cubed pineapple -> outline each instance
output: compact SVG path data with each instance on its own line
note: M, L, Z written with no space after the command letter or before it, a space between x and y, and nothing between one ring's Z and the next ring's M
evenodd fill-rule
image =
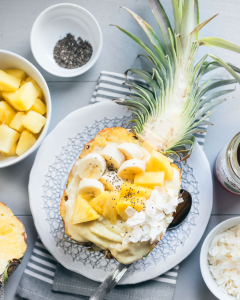
M165 173L165 179L168 180L172 180L173 176L173 169L171 165L170 161L166 156L159 152L154 150L151 155L151 157L148 163L146 168L146 172L155 172L164 171Z
M34 103L32 107L29 109L36 112L42 115L44 115L46 112L46 105L38 98L37 98Z
M34 133L39 133L42 128L45 124L47 119L38 113L34 111L29 111L26 116L24 120L23 121L23 126L27 129Z
M2 151L6 153L8 153L14 144L15 143L16 143L19 138L20 134L19 133L8 126L4 124L3 123L0 127L0 151Z
M160 187L164 187L164 182L165 172L146 172L137 174L136 175L134 179L134 184L153 189L158 186Z
M14 109L18 110L18 107L14 105L13 99L16 97L17 91L15 92L2 92L3 99L11 105Z
M150 197L152 193L152 189L147 188L133 184L126 182L121 186L120 191L121 197L127 198L136 197L145 197L146 199L150 198Z
M125 211L128 207L132 207L133 208L138 212L140 212L145 206L145 204L146 198L142 197L132 197L132 198L125 199L127 198L120 198L119 202L116 205L117 211L119 216L125 221L129 218Z
M34 87L38 90L39 94L38 96L41 100L43 96L43 93L41 89L34 79L30 77L27 77L26 80L26 82L32 82L34 86Z
M79 195L76 200L73 213L71 219L71 223L73 224L77 224L90 221L95 220L99 218L99 216L95 210L89 205L88 201L84 199L81 195Z
M34 103L37 98L39 94L39 93L37 90L31 82L27 82L22 86L20 88L13 97L12 96L11 102L14 107L20 111L25 111L30 109Z
M3 91L15 91L19 88L21 80L18 78L9 74L1 70L0 71L0 89Z
M22 132L24 130L23 121L25 119L26 115L24 112L18 112L14 117L10 124L10 127L18 131Z
M17 147L16 152L16 154L20 156L21 155L31 148L35 143L37 140L37 139L32 133L27 130L23 130L20 137Z
M3 124L9 125L13 119L16 114L16 111L5 101L1 101L0 104L0 122L5 123Z
M26 74L23 70L19 69L9 69L5 70L6 73L16 77L20 79L22 81L26 79Z
M1 151L1 154L5 156L15 156L16 154L17 142L15 143L14 144L11 148L8 153L7 153L3 151Z
M24 80L20 83L20 87L26 83L26 81Z

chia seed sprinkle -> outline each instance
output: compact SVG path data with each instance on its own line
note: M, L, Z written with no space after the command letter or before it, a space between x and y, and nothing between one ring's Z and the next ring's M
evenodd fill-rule
M92 46L88 41L83 41L79 36L75 41L75 37L72 34L68 33L64 38L59 40L56 44L53 52L54 58L56 62L60 67L68 69L74 69L82 66L86 64L90 59L92 55L93 51Z

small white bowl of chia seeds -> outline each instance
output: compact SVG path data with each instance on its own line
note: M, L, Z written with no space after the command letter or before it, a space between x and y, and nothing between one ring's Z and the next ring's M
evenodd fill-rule
M64 3L52 6L43 11L36 20L32 28L30 41L32 53L40 66L53 75L61 77L74 77L83 74L92 67L99 57L102 47L102 33L99 25L94 16L85 9L75 4Z

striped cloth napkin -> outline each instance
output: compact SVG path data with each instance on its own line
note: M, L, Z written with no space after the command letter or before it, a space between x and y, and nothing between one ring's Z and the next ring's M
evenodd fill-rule
M25 299L44 300L63 300L88 299L100 284L66 269L58 263L52 255L46 249L39 238L38 238L29 261L19 284L17 294ZM123 299L136 300L134 299L149 300L158 299L161 294L161 300L172 300L174 296L175 285L176 285L179 266L176 267L162 275L146 282L134 285L127 285L115 287L111 294L108 295L107 299L121 300ZM102 71L90 102L91 103L102 101L111 100L112 98L123 97L130 93L128 87L122 85L125 79L124 75L110 72ZM197 140L202 147L204 143L205 134L200 135L196 135ZM137 79L132 77L128 77L129 80L143 83L141 79Z

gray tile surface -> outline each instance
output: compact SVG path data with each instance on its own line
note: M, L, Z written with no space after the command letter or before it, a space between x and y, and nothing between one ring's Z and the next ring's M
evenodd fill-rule
M123 72L130 67L146 68L146 63L136 58L141 50L130 39L113 27L108 27L110 23L120 25L137 35L145 42L146 38L141 30L131 18L126 11L118 10L118 6L126 6L140 15L158 31L148 4L148 0L71 0L71 2L82 6L89 10L97 18L103 33L103 49L98 61L91 70L84 74L70 80L56 77L45 72L36 62L31 52L29 39L32 25L39 13L49 6L64 1L54 0L0 0L0 48L18 53L28 59L40 70L47 81L51 92L53 107L53 113L50 131L69 113L88 104L100 72L103 70L117 72ZM28 243L28 251L23 263L10 279L6 287L5 296L6 300L14 299L15 290L32 249L33 243L37 236L29 208L27 187L29 174L35 156L34 152L29 158L14 166L0 170L0 201L4 202L11 207L15 214L19 216L26 226L29 238ZM232 94L233 98L222 104L212 116L211 121L216 125L209 127L204 149L213 171L215 159L220 150L240 129L240 87ZM240 0L200 0L201 22L218 12L221 14L203 29L200 36L218 36L229 40L240 45L240 36L238 32L239 24ZM200 274L199 261L200 243L195 250L181 265L175 296L175 300L182 298L188 300L203 299L210 300L215 299L205 285ZM213 176L214 192L214 204L211 219L206 233L217 224L233 215L240 214L240 197L228 193L221 188ZM223 50L216 50L209 48L200 48L198 58L208 51L218 54L223 60L234 63L240 67L240 55ZM171 13L170 0L163 0L167 13ZM218 74L217 78L228 78L229 74L223 71Z

